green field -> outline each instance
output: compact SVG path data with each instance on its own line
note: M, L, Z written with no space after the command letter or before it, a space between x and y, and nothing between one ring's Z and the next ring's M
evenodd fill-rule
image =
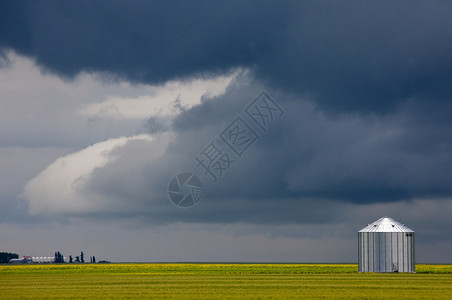
M221 299L244 298L261 299L284 298L330 298L357 299L399 298L452 299L452 265L416 265L417 274L391 274L357 273L357 265L349 264L104 264L66 264L62 265L0 265L0 299L83 299L96 298L111 299L152 298L197 299Z

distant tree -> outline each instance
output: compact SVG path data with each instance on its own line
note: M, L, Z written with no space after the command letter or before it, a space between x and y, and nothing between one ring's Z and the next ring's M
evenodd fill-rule
M69 263L73 263L73 259L71 254L69 257Z
M75 262L79 262L80 264L80 260L79 256L76 256Z
M54 262L57 263L64 263L64 258L62 254L58 251L56 252L55 253L55 257Z
M19 258L19 255L15 253L1 252L0 253L0 263L8 263L10 259L17 258Z
M93 256L92 261L92 263L96 263L96 259L95 256Z
M80 257L81 264L82 263L86 262L84 260L84 254L82 250Z

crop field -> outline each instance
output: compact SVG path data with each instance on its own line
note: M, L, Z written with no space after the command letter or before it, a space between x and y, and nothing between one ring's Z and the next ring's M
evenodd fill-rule
M0 266L0 299L134 299L152 298L197 299L224 299L247 298L255 299L308 298L378 299L386 298L409 299L418 298L433 299L452 299L452 265L416 265L417 274L394 274L358 273L356 264L182 264L78 264L6 265Z

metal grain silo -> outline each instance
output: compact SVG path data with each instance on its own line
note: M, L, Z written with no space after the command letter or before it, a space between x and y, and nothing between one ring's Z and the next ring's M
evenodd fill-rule
M415 272L415 232L404 225L388 217L383 217L362 229L358 233L358 256L359 272Z

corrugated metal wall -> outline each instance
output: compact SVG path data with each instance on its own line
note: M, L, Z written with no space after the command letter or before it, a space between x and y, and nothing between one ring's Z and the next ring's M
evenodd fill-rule
M415 272L415 234L411 232L358 232L358 254L359 272Z

